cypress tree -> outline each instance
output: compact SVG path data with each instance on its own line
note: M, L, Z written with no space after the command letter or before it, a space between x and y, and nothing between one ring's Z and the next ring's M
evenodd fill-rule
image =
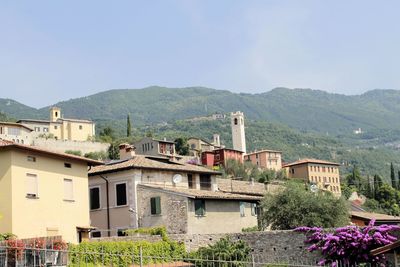
M391 184L394 189L398 188L397 187L396 179L395 174L393 163L391 163L390 166L390 174Z
M397 190L400 190L400 171L398 171L398 175L397 186Z
M131 135L131 125L130 116L128 113L127 118L127 137L130 137Z

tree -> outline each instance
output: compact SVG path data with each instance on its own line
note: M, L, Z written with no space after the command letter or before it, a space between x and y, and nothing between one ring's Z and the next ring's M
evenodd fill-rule
M397 186L397 190L400 190L400 171L398 171L398 175Z
M180 155L189 155L189 144L187 142L187 138L184 138L180 137L176 139L175 140L175 148L176 152Z
M273 229L282 230L293 229L300 226L319 227L330 228L345 225L349 223L349 217L347 204L345 200L341 198L337 198L328 192L320 192L314 193L305 190L303 184L288 183L286 189L274 194L267 194L263 200L261 205L263 209L263 227L269 226Z
M397 185L395 174L393 163L391 161L390 168L390 174L391 184L393 188L397 189L398 186Z
M109 148L108 149L108 158L114 160L112 159L116 160L114 159L119 159L120 156L119 151L119 143L113 142L115 143L111 143Z
M127 118L127 137L130 137L131 135L131 123L130 116L128 113Z
M357 166L355 165L353 168L352 173L347 176L347 182L349 186L354 186L359 190L361 189L362 185L362 178L359 170Z
M374 175L374 198L375 198L377 193L379 189L383 184L382 178L378 175Z
M115 134L113 129L111 127L107 126L99 133L100 139L103 142L111 143L115 138Z

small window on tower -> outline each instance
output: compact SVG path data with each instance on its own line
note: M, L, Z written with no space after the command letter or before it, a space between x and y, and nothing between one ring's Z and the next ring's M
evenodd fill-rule
M58 112L55 112L55 117L58 117Z
M236 117L234 120L234 125L237 125L238 123L238 119Z

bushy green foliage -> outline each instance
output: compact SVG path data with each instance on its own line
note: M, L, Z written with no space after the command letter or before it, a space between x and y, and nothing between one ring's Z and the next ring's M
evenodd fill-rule
M251 249L245 241L241 240L233 241L228 237L226 237L221 239L214 244L207 247L203 247L194 252L190 253L188 257L190 262L195 263L196 266L202 266L210 267L208 266L223 267L233 266L236 267L247 266L249 261L251 260L250 255Z
M106 152L102 151L98 151L96 152L91 152L85 153L84 157L87 158L93 159L96 160L103 160L107 159L107 155L108 156Z
M252 227L242 228L242 232L255 232L259 231L259 227L258 226L254 226Z
M187 138L183 137L180 137L175 139L175 145L176 153L180 155L189 155L189 146L187 142Z
M16 238L16 235L15 235L11 233L0 233L0 241L9 240L9 239Z
M129 236L136 234L142 234L157 235L161 236L164 241L169 241L166 228L162 226L162 227L145 228L131 229L125 230L125 233Z
M66 150L65 153L68 154L74 155L77 156L82 156L82 152L78 150Z
M186 254L184 245L176 242L171 242L161 241L152 243L145 241L101 241L99 242L83 242L78 245L70 245L69 250L70 262L70 266L80 266L80 263L88 263L88 266L103 266L102 263L106 266L128 266L132 264L139 264L140 262L139 254L140 248L142 248L143 264L159 263L166 262L172 262L183 258Z
M305 190L304 184L288 183L285 189L275 194L270 194L266 195L262 202L263 214L262 219L265 227L270 226L272 229L281 230L293 229L302 226L330 228L349 224L349 216L347 204L345 200L334 196L328 192L320 192L315 193Z

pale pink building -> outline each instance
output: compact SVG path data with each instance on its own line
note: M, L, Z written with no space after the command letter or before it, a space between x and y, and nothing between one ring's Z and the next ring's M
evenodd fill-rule
M246 154L244 157L245 161L249 161L256 165L261 169L271 169L277 171L281 170L282 168L282 153L281 151L271 150L262 150Z

